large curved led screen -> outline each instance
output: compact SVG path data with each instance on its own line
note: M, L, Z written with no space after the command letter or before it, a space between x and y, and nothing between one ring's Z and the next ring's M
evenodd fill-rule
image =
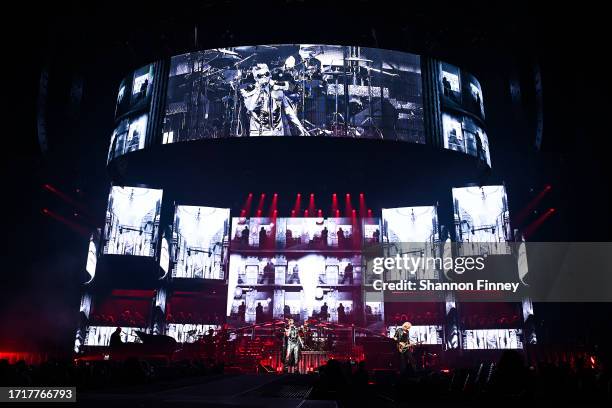
M176 56L171 59L162 144L206 138L267 136L337 136L399 140L424 144L422 88L419 55L364 47L303 44L246 46L200 51Z

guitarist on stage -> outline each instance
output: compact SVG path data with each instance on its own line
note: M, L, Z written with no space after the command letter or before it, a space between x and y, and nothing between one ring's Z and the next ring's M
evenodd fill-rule
M406 321L401 327L396 330L394 337L395 341L396 341L400 359L400 371L402 375L408 372L413 372L416 368L416 362L411 349L418 343L411 337L410 333L411 323Z

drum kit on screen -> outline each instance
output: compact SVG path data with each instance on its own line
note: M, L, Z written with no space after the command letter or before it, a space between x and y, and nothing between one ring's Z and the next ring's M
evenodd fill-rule
M383 138L383 134L374 117L379 114L383 91L381 87L372 86L372 72L392 77L399 75L372 66L373 60L352 56L339 59L337 64L323 66L317 56L324 52L315 48L303 56L279 57L269 62L272 89L284 92L296 111L299 118L310 136L336 136L370 138ZM239 136L248 136L248 125L245 126L245 112L241 102L241 91L253 89L257 84L251 69L256 65L258 53L274 51L278 46L253 46L235 47L231 49L214 49L198 55L198 60L192 62L202 74L194 82L194 89L200 96L201 104L204 108L201 115L205 120L202 125L208 137ZM360 92L350 91L359 88Z

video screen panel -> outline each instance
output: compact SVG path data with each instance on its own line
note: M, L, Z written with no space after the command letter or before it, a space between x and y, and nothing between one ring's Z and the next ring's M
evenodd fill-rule
M464 82L464 94L463 103L467 110L468 110L479 115L483 118L485 117L484 109L484 105L481 85L477 79L472 75L468 73L463 72L462 78Z
M224 279L223 263L226 256L224 243L228 242L229 232L230 212L229 208L219 208L178 205L176 208L173 229L173 240L176 246L176 256L172 276L180 278Z
M363 242L365 245L369 245L378 244L381 238L381 218L362 218L362 230Z
M432 345L443 345L443 327L440 325L413 325L410 329L409 334L410 340L421 344ZM394 338L396 331L402 327L400 326L387 326L387 337Z
M491 162L488 138L486 133L478 124L475 120L468 116L454 113L442 113L443 136L444 146L447 149L453 150L469 154L476 157L482 162L491 167Z
M95 276L97 264L98 250L98 246L100 242L100 229L97 229L90 237L88 248L87 260L85 269L89 276L89 278L86 284L92 282Z
M150 104L153 88L154 70L155 64L149 64L136 70L121 81L117 95L115 117L118 118L128 113L141 110L147 110Z
M146 144L146 135L148 119L148 113L144 113L121 120L111 135L111 139L108 153L107 162L123 154L143 149Z
M491 186L452 188L454 207L454 219L457 242L464 243L458 247L463 251L462 255L508 254L510 249L507 243L511 239L510 230L508 203L504 185Z
M93 299L90 293L84 293L81 297L81 299L79 311L83 313L86 318L89 318L92 306L92 303Z
M441 62L440 77L441 94L445 98L447 98L459 104L461 103L461 84L460 73L459 68L453 65L447 63Z
M175 56L171 60L166 108L162 139L164 144L190 140L224 137L284 136L337 136L394 140L424 143L422 88L419 55L364 47L308 44L287 44L283 45L260 45L207 50Z
M491 167L491 162L488 138L486 133L482 126L481 122L484 118L484 105L481 85L477 79L472 75L451 64L441 62L439 68L439 84L443 133L443 142L444 148L461 152L477 157L479 161Z
M234 253L230 255L229 269L227 315L234 324L263 322L271 319L292 317L297 321L302 322L312 318L332 322L346 323L355 321L363 311L360 306L361 294L362 259L360 255L335 256L310 253L292 253L250 256L246 254Z
M522 334L522 329L482 329L480 330L462 330L462 348L467 350L486 349L492 350L505 349L523 349Z
M160 267L164 273L164 277L168 273L170 265L170 258L169 243L165 231L161 240L161 244L159 262Z
M211 329L213 334L220 329L220 325L202 324L184 324L168 323L165 334L173 338L179 343L193 343L201 340L205 338L205 336L210 335L210 331Z
M454 108L459 108L474 114L484 120L484 106L482 89L478 80L471 74L450 63L440 62L439 81L439 86L442 104L447 107Z
M391 243L396 242L416 243L435 242L439 241L438 223L437 210L435 206L419 206L417 207L402 207L398 208L382 209L383 235L383 242L387 242Z
M436 245L439 241L439 228L436 206L419 206L417 207L405 207L386 209L382 209L382 220L383 242L396 244L385 247L385 256L407 255L413 257L434 256L437 249ZM406 276L404 271L388 270L387 279L396 280L411 278L424 279L437 279L439 274L432 264L423 263L416 271L414 275Z
M276 224L277 220L272 218L258 217L244 218L246 217L235 217L232 221L231 245L233 249L260 249L275 248L276 244Z
M159 221L163 190L134 187L123 187L113 186L110 192L106 216L104 254L146 256L150 257L154 256L158 235Z
M117 327L115 326L88 326L85 338L84 345L89 346L109 346L111 336L115 331ZM121 340L125 343L142 343L136 332L137 331L147 332L144 328L128 327L121 327Z
M115 113L116 126L111 136L107 158L107 163L123 154L143 149L146 145L147 129L153 90L155 64L149 64L136 70L122 80L118 89Z
M326 225L325 219L321 217L315 217L311 218L286 218L277 223L281 228L276 230L279 237L280 245L283 246L283 240L285 248L301 249L314 248L322 248L328 246L329 232Z

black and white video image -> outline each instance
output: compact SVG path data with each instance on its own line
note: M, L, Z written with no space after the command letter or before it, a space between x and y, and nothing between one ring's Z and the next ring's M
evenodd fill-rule
M410 341L412 341L420 344L435 345L439 345L443 344L443 329L441 325L413 325L410 329ZM397 330L401 328L401 326L387 326L387 333L388 337L393 338Z
M110 192L106 217L104 254L111 254L145 256L154 257L157 239L163 190L132 187L121 187L113 186Z
M272 310L274 293L273 289L264 287L260 288L238 285L231 285L230 283L227 300L227 315L230 322L234 322L238 326L248 323L260 323L267 320L271 320L273 315ZM230 270L230 279L233 274ZM230 266L232 262L230 258Z
M298 321L303 321L311 318L327 321L345 323L357 319L355 308L359 304L362 267L362 259L360 255L342 257L328 256L317 254L272 254L268 256L240 254L235 253L230 256L228 287L228 315L234 323L263 321L272 318L286 318L291 317Z
M241 217L232 218L232 226L231 243L232 247L241 249L252 248L272 249L276 247L276 219L270 218L253 217L249 218Z
M462 348L467 350L478 349L522 349L523 347L521 336L522 336L522 329L483 329L481 330L465 330L462 332L463 336Z
M424 143L422 91L419 55L361 47L302 44L285 45L264 45L214 49L175 56L171 61L165 119L163 130L163 143L207 138L263 136L340 136L397 140Z
M165 232L162 234L159 260L160 268L164 271L164 275L168 273L170 264L170 251L168 239Z
M84 346L109 346L110 342L111 336L118 328L114 326L89 326L85 337ZM146 329L133 327L120 327L121 332L120 335L122 342L127 343L141 343L141 339L136 333L137 331L146 332Z
M463 133L462 118L461 116L447 113L442 113L442 120L444 140L444 148L461 152L466 152L466 142Z
M97 263L98 249L100 234L99 232L94 232L91 236L89 241L87 258L86 265L86 271L89 275L90 279L85 283L89 283L94 280L96 269Z
M123 154L143 149L145 146L148 117L147 113L142 115L121 120L113 132L111 138L107 161L109 162L113 159Z
M414 243L437 242L439 234L438 231L438 225L437 210L435 206L421 206L417 207L409 207L382 209L383 235L383 242L393 243L398 242Z
M436 206L418 206L386 209L382 209L382 225L383 235L382 242L392 244L384 247L386 256L406 255L410 257L419 258L425 256L434 256L439 240L439 228ZM433 265L422 264L412 275L418 279L436 279L438 274ZM388 270L386 278L391 280L408 279L412 276L406 276L407 271Z
M465 244L460 246L466 255L473 254L477 255L490 254L508 254L509 248L506 243L510 238L509 212L505 187L501 186L490 186L455 188L452 189L454 204L454 218L456 233L456 241Z
M278 222L278 226L277 233L279 237L279 241L285 243L284 247L297 249L320 248L327 247L331 239L330 234L325 218L317 217L319 218L285 218Z
M142 101L146 101L150 97L150 93L152 88L153 78L153 64L150 64L139 69L134 72L131 91L131 105L136 105Z
M443 97L447 98L452 101L456 103L461 103L461 80L459 68L453 65L446 63L442 62L441 67L440 84Z
M448 149L470 154L478 158L481 162L486 163L490 168L491 162L488 138L486 132L479 126L475 120L466 115L442 113L442 118L444 142L444 147Z
M363 242L365 245L372 244L376 244L380 242L381 236L381 218L364 218L362 222L362 232Z
M212 339L212 337L220 327L219 325L205 324L192 324L168 323L166 330L166 335L172 337L179 343L193 343L207 339Z
M462 124L463 128L463 135L465 143L465 151L469 154L478 158L481 162L485 163L491 168L491 162L488 138L486 133L477 123L477 122L468 116L464 116Z
M176 244L176 257L173 270L172 277L185 278L223 279L223 263L225 255L224 250L224 243L228 242L230 210L225 208L202 207L178 205L176 209L174 221L174 236L173 240Z
M119 86L117 97L115 116L117 118L121 117L129 113L141 112L143 113L148 112L152 94L155 64L149 64L136 70L130 75L122 80Z
M129 92L128 84L129 82L127 78L121 81L117 95L115 115L116 118L122 115L126 112L130 99L128 94Z
M484 119L484 105L481 85L477 79L472 75L464 72L463 76L465 84L464 89L463 105L470 111L479 115Z
M439 87L443 105L453 108L460 108L475 114L484 120L484 106L482 89L478 80L472 75L451 64L440 62L440 77Z

